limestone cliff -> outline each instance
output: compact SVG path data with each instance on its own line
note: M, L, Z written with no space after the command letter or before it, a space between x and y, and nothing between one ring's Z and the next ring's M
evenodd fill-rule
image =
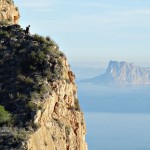
M39 102L42 106L42 110L38 110L35 116L34 120L34 124L38 124L39 128L35 133L31 134L30 138L26 143L25 145L26 149L33 150L87 150L87 146L85 141L85 137L86 129L83 114L80 110L80 109L77 98L77 90L76 86L74 82L74 76L69 67L67 62L64 58L63 61L63 78L67 80L57 80L56 82L52 83L46 83L48 84L52 84L52 89L51 93L44 101L40 102Z
M75 77L68 64L66 57L59 49L58 45L49 37L43 37L36 34L35 35L25 34L24 29L17 25L19 18L19 13L12 0L0 0L0 24L3 26L0 26L0 149L3 150L87 150L87 145L85 139L86 129L83 114L81 111L77 97L77 88L74 81Z
M66 57L59 49L58 45L49 37L44 38L36 34L34 35L26 35L23 29L18 25L13 25L9 26L4 26L0 27L0 98L0 149L27 150L87 150L87 145L85 139L86 129L83 114L80 109L79 103L77 97L77 88L74 81L75 76L70 69Z
M18 9L14 4L12 0L0 0L0 24L17 24L19 20L19 16L20 17Z

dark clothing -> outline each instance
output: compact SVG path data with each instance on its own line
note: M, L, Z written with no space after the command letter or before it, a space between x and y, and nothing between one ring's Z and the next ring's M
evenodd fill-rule
M28 26L27 28L26 26L25 35L27 35L29 34L29 30L30 26Z

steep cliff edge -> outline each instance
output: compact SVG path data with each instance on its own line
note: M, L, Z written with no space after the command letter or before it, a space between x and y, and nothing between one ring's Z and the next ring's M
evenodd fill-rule
M19 20L20 15L19 14L18 8L15 6L13 1L11 0L0 0L0 25L13 24L17 24Z
M63 62L63 78L66 80L59 80L53 83L52 84L52 89L51 93L40 105L42 104L42 110L37 111L37 113L34 119L34 124L36 124L41 127L36 131L36 132L31 135L30 139L27 143L27 149L38 150L44 149L45 150L51 150L49 149L56 150L54 149L61 150L86 150L87 148L85 141L85 135L86 131L85 124L83 117L83 113L80 111L80 107L78 102L76 92L77 94L77 89L75 84L74 81L74 76L70 70L66 60L62 60Z
M75 77L68 64L65 55L60 51L56 43L48 37L45 38L38 35L25 35L24 30L18 25L13 25L9 26L4 26L0 27L0 98L0 105L3 109L0 108L0 149L29 150L87 150L87 146L85 139L86 129L83 114L80 109L79 103L77 97L77 88L74 82Z

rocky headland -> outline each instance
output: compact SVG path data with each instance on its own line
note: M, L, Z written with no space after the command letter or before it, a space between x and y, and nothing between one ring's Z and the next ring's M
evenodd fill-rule
M136 85L149 85L150 83L150 68L137 67L137 66L132 63L129 63L124 61L120 62L116 61L110 61L105 73L96 77L89 79L81 81L83 83L88 83L105 84L119 84Z
M12 1L5 0L1 0L0 13L1 11L0 21L1 19L0 36L0 110L0 149L5 150L87 150L87 145L85 140L86 128L83 114L81 110L77 96L77 88L75 82L75 76L70 69L66 56L59 50L59 46L49 37L44 37L37 35L25 34L24 30L18 24L19 14L18 10L14 5Z

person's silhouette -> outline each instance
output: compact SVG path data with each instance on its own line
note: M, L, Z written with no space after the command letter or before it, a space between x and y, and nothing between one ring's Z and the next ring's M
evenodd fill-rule
M28 35L29 34L29 30L30 26L31 25L27 26L25 31L25 35Z

